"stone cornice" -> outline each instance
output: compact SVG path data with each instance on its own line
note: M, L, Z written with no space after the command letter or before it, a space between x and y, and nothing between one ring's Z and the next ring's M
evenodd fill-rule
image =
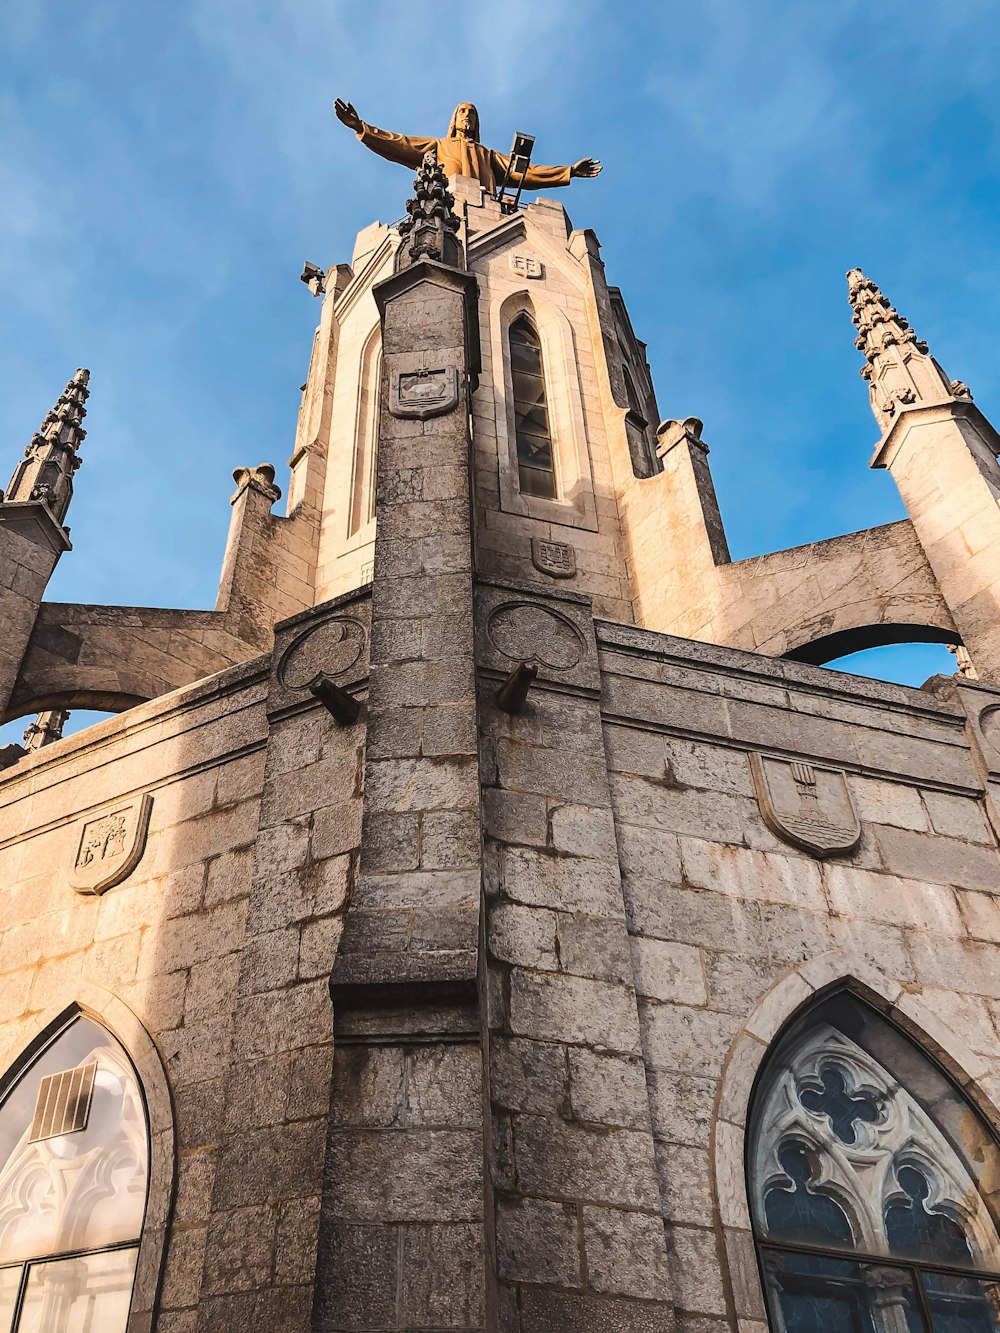
M874 469L890 468L907 430L918 418L924 420L965 418L973 422L986 436L996 442L994 452L1000 453L1000 436L975 403L968 399L943 399L932 403L919 403L901 408L874 451L869 466Z

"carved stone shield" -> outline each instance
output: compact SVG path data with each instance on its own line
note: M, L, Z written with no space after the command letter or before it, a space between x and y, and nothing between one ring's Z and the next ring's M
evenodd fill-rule
M532 559L534 567L554 578L570 578L575 575L577 566L575 549L572 545L543 538L532 537L531 542Z
M459 401L459 385L457 368L439 368L395 372L392 377L389 410L396 417L425 419L454 410Z
M144 850L152 805L152 796L143 793L132 801L83 822L77 846L74 865L70 877L71 886L81 894L99 894L125 879L137 865Z
M861 833L861 825L853 803L845 772L840 769L765 755L753 754L751 760L760 808L765 822L778 837L820 858L849 853L857 846Z

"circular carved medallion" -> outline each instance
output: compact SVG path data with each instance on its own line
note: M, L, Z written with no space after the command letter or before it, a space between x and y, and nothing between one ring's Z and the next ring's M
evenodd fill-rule
M985 741L996 751L1000 754L1000 706L992 705L983 710L979 718L979 727Z
M507 658L528 663L534 662L555 670L569 670L580 661L584 646L580 634L570 621L558 613L535 603L522 602L506 604L493 611L487 623L487 634L494 647Z
M361 623L351 618L332 618L306 631L289 646L282 658L278 670L278 679L286 688L305 689L325 675L332 678L343 674L350 670L361 656L365 641L365 629Z

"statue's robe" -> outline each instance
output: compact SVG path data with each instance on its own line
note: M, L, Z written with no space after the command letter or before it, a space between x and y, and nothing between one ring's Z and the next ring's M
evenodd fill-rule
M494 193L498 182L503 180L509 166L510 157L467 138L456 136L439 138L410 136L392 133L363 122L356 136L368 148L390 161L417 168L428 151L435 151L439 162L447 176L462 175L476 180L489 192ZM531 165L523 182L524 188L535 190L566 186L571 180L571 166L541 166Z

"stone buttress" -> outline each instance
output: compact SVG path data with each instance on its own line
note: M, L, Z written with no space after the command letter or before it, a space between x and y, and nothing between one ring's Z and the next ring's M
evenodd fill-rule
M317 1292L317 1329L484 1327L484 1222L482 1061L478 998L481 879L481 808L477 753L468 410L478 368L475 280L464 268L445 184L437 167L426 163L417 178L410 239L399 253L398 270L374 289L381 320L382 370L375 507L379 519L375 541L362 835L358 875L331 976L336 1051Z

